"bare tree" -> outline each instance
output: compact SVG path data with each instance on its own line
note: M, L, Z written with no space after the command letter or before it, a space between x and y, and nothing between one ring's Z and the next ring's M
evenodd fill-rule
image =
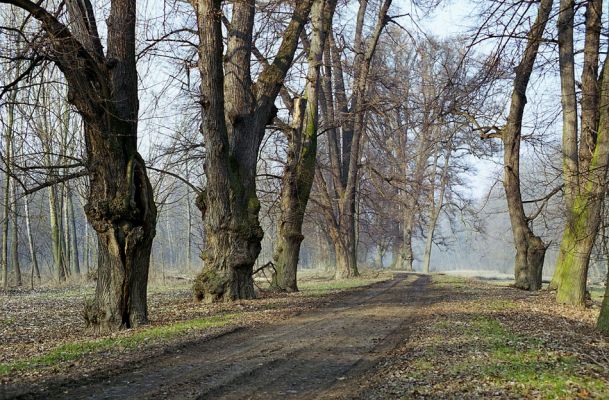
M29 13L28 17L37 20L45 34L39 37L42 41L32 50L55 62L62 72L69 90L68 99L77 109L83 119L90 187L85 214L98 235L99 243L97 288L94 301L87 305L86 316L88 324L101 329L113 329L133 327L147 322L147 304L146 297L150 250L155 233L156 211L151 188L143 161L137 150L138 102L135 44L136 0L111 0L107 28L106 54L103 49L91 2L66 1L70 22L69 28L56 17L57 13L29 0L2 0L1 3L13 5Z
M522 58L515 71L509 114L504 127L498 129L494 127L476 127L481 130L480 135L482 139L497 138L502 139L504 152L504 178L503 183L507 200L514 242L516 249L515 268L515 286L525 290L540 290L542 282L542 272L546 249L545 245L540 237L534 234L530 225L531 219L525 213L521 191L520 170L520 150L522 134L522 122L526 101L526 90L534 67L540 44L542 43L544 30L549 19L552 6L552 0L542 0L539 5L536 18L527 37L527 43Z
M199 66L201 74L201 103L203 111L202 131L206 147L206 171L207 183L205 192L198 196L197 203L205 221L206 245L203 255L205 265L195 284L195 297L208 302L254 298L252 269L260 251L263 232L259 222L260 203L256 191L256 167L260 146L267 126L272 120L276 112L275 101L293 59L301 33L307 20L313 0L297 2L273 61L263 67L256 82L252 82L251 69L255 7L254 1L233 2L232 17L228 27L228 41L225 55L222 28L222 3L217 0L192 0L196 12L199 31Z
M326 65L322 89L325 100L322 104L322 114L327 132L328 153L330 166L329 182L320 169L316 175L317 183L323 204L324 214L335 249L337 278L347 278L359 275L357 264L356 207L356 197L361 164L360 153L366 126L367 97L371 64L382 32L390 18L387 14L392 0L384 0L378 9L373 30L368 38L364 38L364 26L368 4L366 0L360 1L356 22L354 40L353 76L350 87L352 91L349 102L346 91L347 83L344 71L346 65L336 39L331 33L326 54Z

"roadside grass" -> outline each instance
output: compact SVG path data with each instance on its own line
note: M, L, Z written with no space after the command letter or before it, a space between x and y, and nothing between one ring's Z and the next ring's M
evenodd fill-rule
M578 360L573 356L565 356L546 349L542 340L538 338L514 333L507 329L496 319L491 316L481 316L475 318L463 333L470 335L476 335L489 357L478 365L466 365L465 369L477 368L486 376L489 381L501 386L513 386L523 395L533 395L545 398L563 399L573 395L576 387L576 395L587 396L593 394L607 396L609 392L605 382L591 376L582 376L577 374Z
M603 365L603 356L608 354L609 346L606 339L595 333L590 322L594 310L575 310L556 305L551 294L525 292L496 285L492 282L437 274L432 276L430 291L430 305L425 309L416 309L410 338L397 350L393 361L375 375L392 378L382 380L375 390L383 395L373 398L478 398L585 399L590 398L609 399L609 366Z
M228 325L241 315L235 312L234 314L217 315L206 318L200 318L167 325L149 327L139 330L127 331L124 336L66 343L57 347L45 354L0 364L0 376L6 375L12 372L22 371L44 367L52 367L60 363L77 360L91 353L112 350L134 349L142 345L165 339L170 339L193 331Z

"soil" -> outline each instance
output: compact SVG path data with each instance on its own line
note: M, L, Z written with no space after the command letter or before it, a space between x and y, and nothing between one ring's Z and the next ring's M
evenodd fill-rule
M2 398L45 399L67 398L74 399L262 399L279 398L303 399L354 398L366 387L365 376L401 343L407 340L416 315L413 311L423 307L433 298L425 294L431 279L427 276L397 274L394 279L351 292L336 302L313 311L306 311L290 318L251 327L238 327L204 340L192 341L144 359L85 377L54 378L38 385L8 384L0 392Z

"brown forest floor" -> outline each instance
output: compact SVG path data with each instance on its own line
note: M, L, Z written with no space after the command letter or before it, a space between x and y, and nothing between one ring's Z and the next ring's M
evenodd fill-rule
M210 367L197 360L202 357L222 357L222 350L214 347L238 344L244 348L234 351L234 360L251 359L250 370L230 371L243 386L219 381L211 370L206 378L215 385L205 398L248 398L248 389L254 391L254 398L274 398L272 394L297 398L356 398L371 399L404 398L609 398L609 340L593 330L599 305L582 310L556 305L549 292L529 293L482 281L438 275L427 277L412 275L370 287L353 288L388 278L384 275L337 283L316 279L302 283L303 293L288 295L268 295L258 300L233 304L205 305L192 303L187 284L152 288L150 297L151 326L102 337L85 330L80 318L84 294L90 295L90 289L49 289L34 293L14 293L0 296L0 398L11 398L20 393L36 398L79 398L66 393L83 384L104 387L111 372L139 362L139 367L154 373L155 368L167 371L190 349L196 356L178 369L179 376ZM270 370L275 371L284 385L292 385L290 390L276 384L278 392L260 391ZM342 359L335 369L330 365L321 378L311 364ZM175 392L149 389L155 398L175 398ZM281 354L291 339L301 344ZM195 397L202 391L192 390L181 397ZM123 374L109 380L120 387ZM140 398L149 398L141 389L134 389ZM291 375L299 376L298 382L288 382ZM219 370L217 376L227 376L227 370ZM319 349L311 351L311 343L318 343Z

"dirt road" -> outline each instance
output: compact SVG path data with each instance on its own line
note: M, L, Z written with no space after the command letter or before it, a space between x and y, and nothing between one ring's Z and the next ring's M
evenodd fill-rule
M211 340L193 344L141 362L119 374L91 377L84 381L74 381L51 384L45 392L22 393L16 398L125 399L270 399L278 398L303 399L356 398L360 387L366 384L357 379L375 365L402 340L408 337L411 314L408 310L425 303L424 289L430 280L425 276L399 275L395 279L377 284L363 290L357 290L346 296L338 303L282 321L253 328L243 328Z

